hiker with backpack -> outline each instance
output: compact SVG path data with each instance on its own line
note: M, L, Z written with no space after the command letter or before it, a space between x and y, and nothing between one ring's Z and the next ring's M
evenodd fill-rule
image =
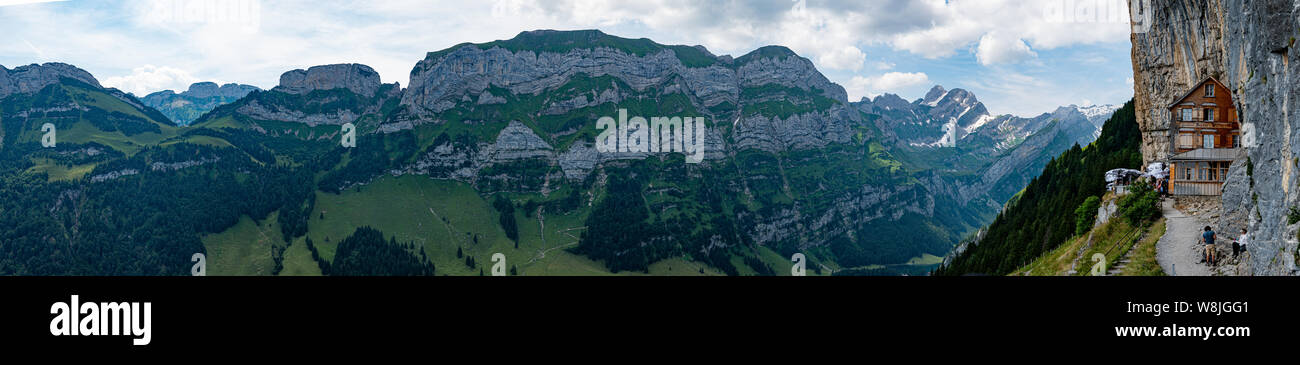
M1215 251L1215 244L1216 234L1210 226L1206 226L1200 238L1200 243L1204 245L1205 252L1204 257L1206 262L1211 266L1215 266L1217 262L1217 257Z

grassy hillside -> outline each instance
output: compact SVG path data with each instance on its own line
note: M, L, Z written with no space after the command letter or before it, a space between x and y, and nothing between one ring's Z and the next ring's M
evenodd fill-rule
M15 145L25 143L39 143L46 132L41 127L48 122L56 127L56 140L58 144L84 144L94 142L130 155L135 153L145 146L155 144L176 134L178 130L170 121L156 111L148 108L141 109L103 90L76 80L64 78L62 83L50 85L35 94L14 94L0 101L0 119L3 123L3 145ZM26 112L32 109L39 112Z
M1165 276L1163 271L1156 260L1155 251L1156 244L1165 232L1165 223L1162 218L1149 225L1134 228L1122 219L1116 219L1096 227L1090 232L1072 238L1055 249L1041 256L1029 264L1012 272L1012 276L1060 276L1071 275L1070 271L1073 266L1075 271L1073 275L1081 276L1090 275L1090 270L1097 262L1092 259L1093 255L1100 253L1105 257L1105 268L1115 267L1121 259L1127 258L1130 262L1120 271L1119 276Z
M273 257L273 249L286 246L279 231L278 214L272 214L266 219L256 222L246 216L241 217L236 225L220 233L207 235L202 238L206 251L207 275L216 276L264 276L273 274L275 263Z
M506 256L507 266L516 268L519 275L608 275L612 274L602 263L569 252L566 248L575 246L582 231L585 215L543 213L543 220L517 209L514 216L519 225L519 245L507 238L490 203L481 198L468 184L419 176L406 175L398 177L386 176L366 185L346 190L339 194L318 192L315 208L309 221L309 233L323 260L332 260L339 240L353 232L357 227L371 226L400 242L412 241L422 248L437 268L436 275L479 275L479 270L490 271L492 254L500 252ZM649 275L718 275L718 271L701 263L675 258L661 261L651 266ZM286 272L295 272L290 264L294 252L292 246L286 257ZM466 264L465 257L473 257L477 263L473 269ZM303 275L319 274L319 270L302 270Z

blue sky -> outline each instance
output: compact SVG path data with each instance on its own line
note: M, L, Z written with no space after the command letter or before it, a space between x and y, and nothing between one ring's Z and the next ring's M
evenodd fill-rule
M66 62L88 70L104 84L141 95L165 89L182 89L196 81L236 82L274 88L282 72L322 64L355 62L373 66L385 81L406 84L411 67L427 53L463 42L481 42L510 38L521 31L539 29L599 29L618 36L650 39L669 44L704 45L714 53L738 56L769 43L783 45L812 60L827 77L845 87L853 100L889 92L910 100L921 97L934 84L973 91L994 114L1035 115L1068 104L1119 104L1132 97L1129 31L1124 0L632 0L557 0L434 1L426 0L321 1L291 0L68 0L62 1L0 0L0 64L10 68L31 63Z

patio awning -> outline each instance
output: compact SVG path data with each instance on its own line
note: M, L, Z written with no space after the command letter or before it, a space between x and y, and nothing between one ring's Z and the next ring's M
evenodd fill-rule
M1105 173L1105 182L1114 182L1126 178L1135 178L1143 176L1143 171L1139 170L1121 168L1110 170Z

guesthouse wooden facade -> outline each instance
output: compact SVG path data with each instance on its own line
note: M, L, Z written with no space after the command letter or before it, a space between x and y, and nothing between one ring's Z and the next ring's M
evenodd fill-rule
M1230 90L1214 78L1207 78L1169 106L1171 117L1170 192L1175 195L1220 195L1230 166L1235 159L1242 158L1240 121Z

